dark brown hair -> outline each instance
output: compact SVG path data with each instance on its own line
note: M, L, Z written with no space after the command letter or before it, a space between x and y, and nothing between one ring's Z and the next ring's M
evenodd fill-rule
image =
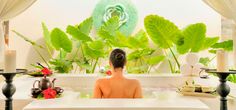
M125 51L124 51L121 49L115 49L111 52L110 56L110 60L114 68L124 68L124 66L126 62L126 55Z

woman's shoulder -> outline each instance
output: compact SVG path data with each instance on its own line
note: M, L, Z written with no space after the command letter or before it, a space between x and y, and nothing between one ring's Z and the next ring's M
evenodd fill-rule
M106 78L100 78L96 80L96 83L101 83L106 82L110 79Z
M135 79L126 79L132 83L137 84L141 83L138 81L140 80Z

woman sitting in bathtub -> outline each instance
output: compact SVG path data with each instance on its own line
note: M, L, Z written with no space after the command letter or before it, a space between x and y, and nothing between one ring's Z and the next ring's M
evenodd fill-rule
M111 78L98 79L96 82L94 90L94 98L142 98L142 93L140 84L138 80L134 79L129 79L127 78L123 75L124 67L126 63L126 54L123 50L119 49L116 49L112 51L110 55L110 59L109 63L111 68L112 75Z

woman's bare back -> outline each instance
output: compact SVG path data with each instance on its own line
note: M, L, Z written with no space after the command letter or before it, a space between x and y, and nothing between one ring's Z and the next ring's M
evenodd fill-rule
M100 79L96 81L94 92L94 98L142 98L141 88L140 85L139 81L134 79L118 78L109 78L107 79Z

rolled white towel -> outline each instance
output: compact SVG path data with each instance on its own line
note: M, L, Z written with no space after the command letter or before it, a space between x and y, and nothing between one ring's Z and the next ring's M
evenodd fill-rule
M188 53L186 56L186 63L192 65L190 66L194 66L197 62L198 63L199 58L197 54L195 53Z
M192 75L195 76L199 76L199 72L202 70L200 69L204 67L202 64L198 63L194 65L193 68Z
M185 64L180 67L180 72L185 76L191 76L192 72L193 69L191 65L187 64Z

